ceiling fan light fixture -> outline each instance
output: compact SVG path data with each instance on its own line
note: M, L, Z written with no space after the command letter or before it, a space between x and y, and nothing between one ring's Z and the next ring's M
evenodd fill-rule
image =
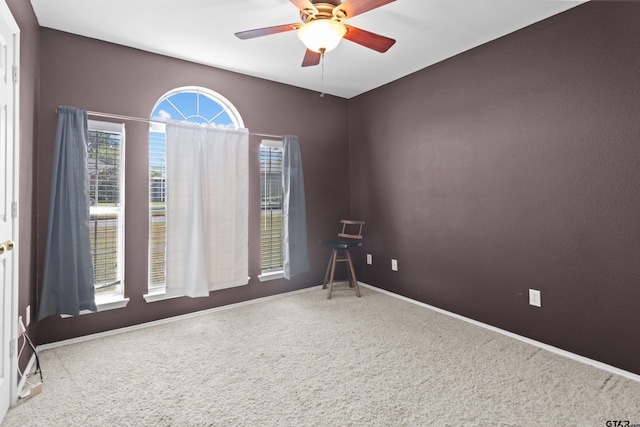
M297 30L297 36L305 45L308 49L318 53L331 51L336 47L347 32L346 27L340 22L329 19L316 19L305 24Z

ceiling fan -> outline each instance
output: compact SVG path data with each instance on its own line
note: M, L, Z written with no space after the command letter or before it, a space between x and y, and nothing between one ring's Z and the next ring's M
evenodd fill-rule
M303 67L318 65L324 53L329 51L336 47L342 38L384 54L395 43L393 39L345 24L342 21L356 16L395 1L396 0L347 0L343 2L339 0L290 0L300 11L302 23L294 23L263 28L239 32L234 34L241 39L248 39L290 31L297 30L297 35L307 48L302 64Z

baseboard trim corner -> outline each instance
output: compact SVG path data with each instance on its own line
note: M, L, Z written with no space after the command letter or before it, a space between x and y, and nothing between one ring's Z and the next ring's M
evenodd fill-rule
M518 340L543 349L561 356L586 364L613 374L621 376L640 383L640 375L600 362L538 341L495 327L455 313L406 297L362 282L358 281L359 285L382 293L393 297L452 317L469 323Z

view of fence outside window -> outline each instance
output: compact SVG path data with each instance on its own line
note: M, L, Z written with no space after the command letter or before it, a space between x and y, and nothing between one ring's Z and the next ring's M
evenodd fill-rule
M265 274L283 270L283 265L283 192L282 172L283 146L282 141L262 140L260 147L261 227L261 273Z
M91 253L95 276L96 303L106 298L120 297L124 296L124 156L124 125L90 120L88 134L88 165L90 181L89 195L90 199L90 231Z

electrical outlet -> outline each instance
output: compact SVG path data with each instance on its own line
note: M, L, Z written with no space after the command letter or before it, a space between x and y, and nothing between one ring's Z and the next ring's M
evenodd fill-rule
M391 267L393 271L398 271L398 266L397 261L396 259L392 259L391 262Z
M540 307L541 307L541 291L532 289L529 289L529 304L533 306Z
M366 261L368 265L372 265L372 256L371 254L367 254L366 257Z

